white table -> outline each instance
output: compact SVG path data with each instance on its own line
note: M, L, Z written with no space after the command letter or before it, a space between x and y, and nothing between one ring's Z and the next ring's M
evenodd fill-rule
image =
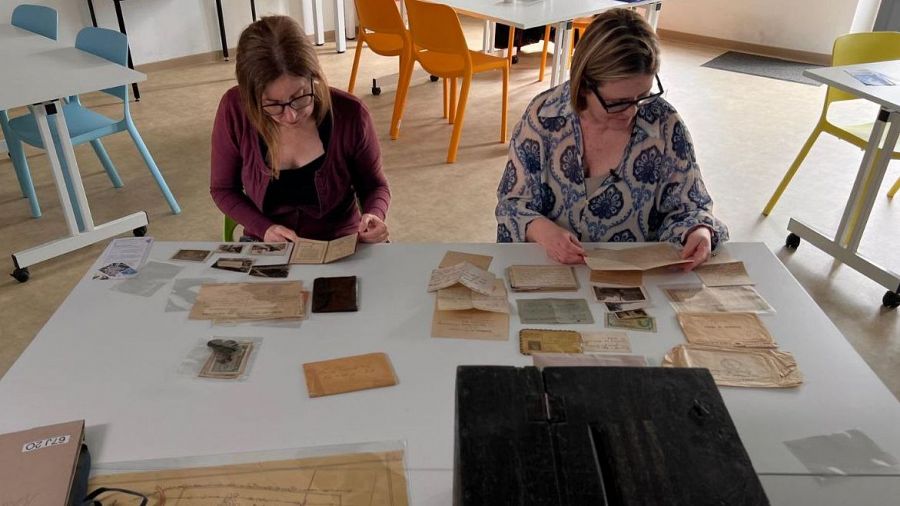
M27 279L29 266L126 232L142 229L148 222L146 213L141 211L98 226L94 224L83 186L64 116L56 112L62 110L61 98L145 80L145 75L85 52L8 24L1 24L0 29L0 68L6 69L0 75L0 111L27 105L35 116L51 167L54 180L69 233L67 237L12 254L15 267L14 275L21 281ZM63 155L77 201L74 206L67 192L58 151ZM52 121L59 134L60 145L56 146L52 138L48 120Z
M429 338L433 296L424 292L429 273L448 249L494 255L491 271L499 274L510 264L549 262L540 247L532 244L386 245L362 246L356 256L325 266L292 266L291 279L302 279L307 287L318 276L357 275L360 279L360 312L312 315L298 329L256 326L212 327L208 322L188 321L186 312L163 312L171 284L147 299L110 290L110 281L95 281L87 274L0 382L0 433L82 417L87 420L87 436L96 464L362 442L405 440L413 505L449 505L452 481L455 368L462 364L530 365L530 358L520 355L514 337L500 342ZM722 395L753 463L776 504L797 504L799 482L824 504L844 504L808 476L808 470L783 446L783 441L858 428L887 452L900 457L900 405L780 262L763 244L728 244L728 252L744 262L759 291L779 313L762 317L784 351L793 352L807 381L799 388L783 390L722 388ZM401 383L393 387L314 399L307 398L301 363L376 351L388 352ZM264 338L247 381L228 384L201 381L177 373L180 362L197 342L216 336L259 336ZM633 349L658 364L665 351L685 340L658 284L697 282L695 275L680 273L645 276L659 330L656 334L629 332ZM185 264L179 278L208 277L231 281L254 281L246 275L213 270L202 264ZM179 248L212 248L212 243L155 243L150 259L165 262ZM896 492L900 478L876 477L881 495ZM577 296L588 298L587 267L577 269L582 288ZM516 336L521 326L513 302L510 335ZM596 322L604 317L599 303L590 304ZM514 294L511 299L571 294ZM559 328L587 329L595 326L572 325Z
M812 79L878 104L880 108L852 189L836 233L833 239L824 233L793 218L789 220L788 229L791 233L787 241L788 245L796 248L801 238L845 264L887 288L883 301L886 306L900 306L900 274L884 268L861 256L857 250L889 163L890 156L875 157L880 141L887 131L884 144L889 152L895 146L900 135L900 85L890 86L865 86L845 71L855 69L866 69L876 71L900 80L900 60L847 66L829 67L803 71L804 75ZM896 260L898 255L888 255Z
M642 0L635 2L625 2L613 0L516 0L509 2L498 0L432 0L452 7L458 12L486 20L484 43L486 50L494 45L491 40L493 32L490 23L499 23L520 29L524 29L552 25L556 27L550 86L555 86L566 80L565 73L568 60L567 51L571 35L572 21L577 18L591 16L615 8L647 7L648 11L648 20L655 31L662 4L662 0Z

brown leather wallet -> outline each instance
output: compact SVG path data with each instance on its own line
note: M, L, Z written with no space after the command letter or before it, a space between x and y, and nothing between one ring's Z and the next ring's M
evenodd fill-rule
M312 313L335 312L343 312L358 311L357 294L357 276L346 276L344 277L330 277L316 278L314 281L313 290Z

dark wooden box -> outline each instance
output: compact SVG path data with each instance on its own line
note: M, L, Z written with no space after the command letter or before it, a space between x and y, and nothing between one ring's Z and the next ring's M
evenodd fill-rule
M457 369L454 486L454 506L538 505L542 506L663 505L768 505L768 501L710 373L704 369L584 367L548 368L493 366L461 366Z

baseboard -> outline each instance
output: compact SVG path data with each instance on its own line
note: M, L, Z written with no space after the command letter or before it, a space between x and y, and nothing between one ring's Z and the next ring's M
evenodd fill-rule
M682 42L739 51L788 60L825 66L830 66L832 55L756 44L737 41L663 29L658 29L657 32L661 39L676 42Z
M221 48L217 50L180 57L149 63L139 65L135 67L135 70L145 73L167 70L189 66L223 61ZM324 37L326 44L335 42L335 34L334 30L329 30L324 33ZM231 60L236 54L236 48L229 48L229 54ZM309 35L311 41L314 35ZM349 41L355 39L347 39Z

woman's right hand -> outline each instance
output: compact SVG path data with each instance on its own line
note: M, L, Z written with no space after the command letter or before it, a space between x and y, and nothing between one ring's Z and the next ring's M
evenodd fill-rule
M583 263L585 251L577 238L569 231L544 218L537 218L528 225L526 239L539 244L543 246L548 256L555 261L565 264L576 264Z
M266 231L263 239L265 243L276 242L295 242L300 239L292 229L276 224L269 227Z

